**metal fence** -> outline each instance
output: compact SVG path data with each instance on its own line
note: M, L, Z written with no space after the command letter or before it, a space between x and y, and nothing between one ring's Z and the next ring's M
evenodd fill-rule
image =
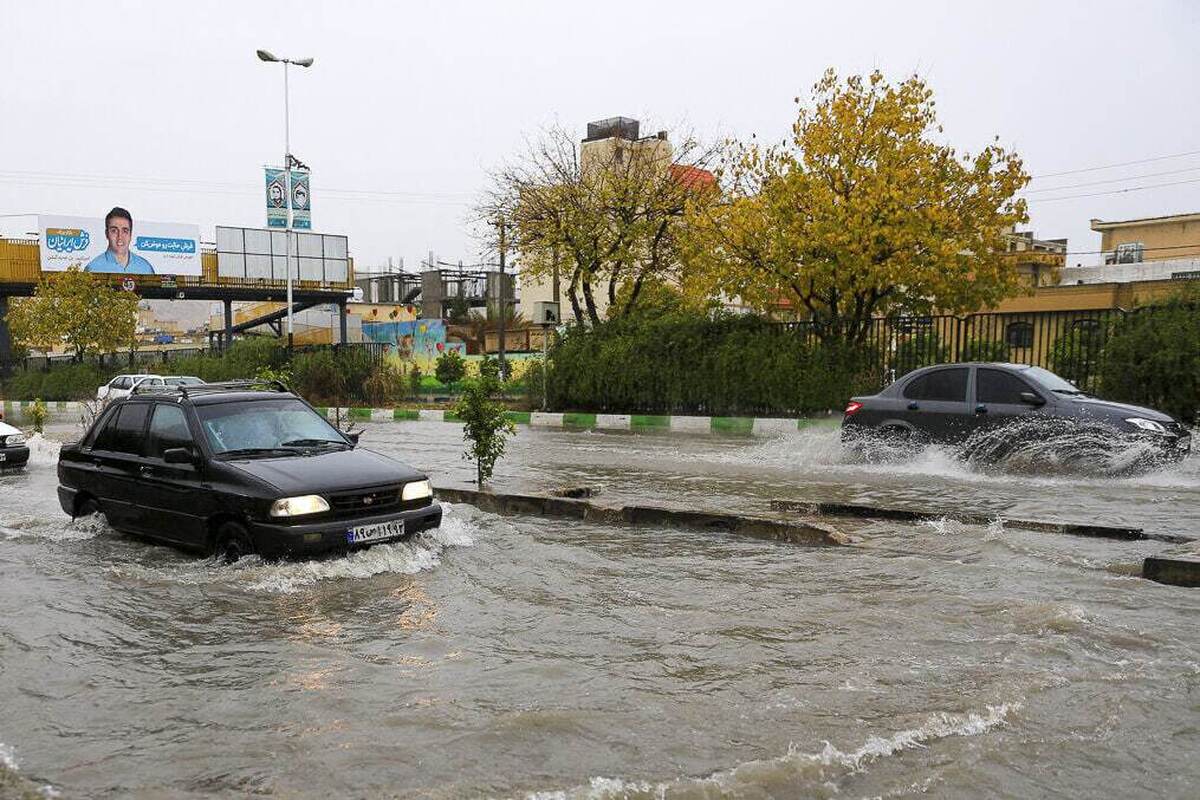
M223 357L226 351L218 347L201 347L177 348L91 355L85 357L84 362L115 371L169 373L172 362L199 356L218 358ZM18 371L37 371L48 372L56 367L75 363L74 356L67 354L44 356L32 356L0 363L0 375L8 375ZM374 365L383 363L386 345L378 342L351 343L340 344L297 345L293 349L294 353L305 353L331 351L335 354L346 351L365 352Z
M1094 389L1103 365L1105 341L1114 323L1132 313L1153 313L1154 309L1150 307L1130 312L1119 309L1071 310L1016 313L981 313L962 316L944 315L873 318L855 341L873 360L884 385L918 367L941 363L977 361L1009 362L1043 367L1057 373L1085 390ZM812 322L781 323L781 327L815 343L819 332Z

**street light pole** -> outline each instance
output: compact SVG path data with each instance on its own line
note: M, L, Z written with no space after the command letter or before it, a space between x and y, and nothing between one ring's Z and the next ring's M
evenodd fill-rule
M292 215L292 190L290 174L290 119L288 73L288 61L283 59L283 68L285 91L285 150L283 163L285 176L286 211L285 222L285 260L287 295L287 343L289 354L292 350L294 342L293 321L293 282L291 260L291 230L293 222Z
M290 104L288 74L288 66L294 64L301 67L311 67L315 60L311 57L297 60L276 57L268 51L256 50L257 57L264 62L282 63L284 75L285 125L285 149L283 166L285 191L285 261L287 296L287 335L289 352L292 348L294 341L293 318L293 275L291 259L291 236L293 223L290 142Z

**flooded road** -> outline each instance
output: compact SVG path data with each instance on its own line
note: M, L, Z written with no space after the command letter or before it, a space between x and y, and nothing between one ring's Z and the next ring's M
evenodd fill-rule
M38 441L28 472L0 477L0 759L67 797L488 797L587 798L998 797L1030 796L1195 797L1200 789L1200 591L1162 586L1129 576L1147 554L1200 551L1195 545L1101 541L958 523L858 523L862 546L840 550L812 549L708 533L493 515L449 505L442 529L414 540L324 561L270 564L250 559L228 567L122 536L93 519L70 524L54 499L56 445ZM831 427L821 426L769 440L521 429L497 471L495 486L526 491L585 484L603 486L599 500L766 512L771 499L840 501L1141 526L1154 532L1200 535L1200 459L1136 479L980 473L933 449L904 464L863 465L845 458ZM362 444L426 468L441 486L468 481L458 425L412 422L369 425Z

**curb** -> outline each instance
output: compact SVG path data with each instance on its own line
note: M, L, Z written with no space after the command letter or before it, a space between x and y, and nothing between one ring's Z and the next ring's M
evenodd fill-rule
M441 500L454 503L465 503L489 512L513 515L520 514L590 520L607 524L642 525L655 525L734 534L752 538L818 547L845 547L852 543L851 537L829 525L803 522L785 522L750 516L682 510L656 506L626 506L619 508L603 507L581 500L558 497L502 493L435 486L435 495Z
M519 426L572 430L627 431L635 433L657 433L714 434L732 436L778 437L824 424L835 426L840 421L839 417L794 418L721 417L699 416L623 414L603 414L579 412L508 411L506 417ZM412 421L461 422L453 411L437 409L346 407L315 407L317 411L328 419L334 419L339 411L343 420L374 423ZM58 421L75 418L82 412L84 404L79 402L47 401L49 418ZM4 419L13 424L21 424L31 401L3 400Z
M781 436L825 424L834 427L841 421L839 417L794 418L719 417L697 416L621 414L606 414L579 412L508 411L505 416L516 425L567 430L627 431L637 433L673 433L773 437ZM454 411L438 409L376 408L342 408L342 418L375 422L396 421L462 422ZM334 409L317 408L321 412L332 419Z

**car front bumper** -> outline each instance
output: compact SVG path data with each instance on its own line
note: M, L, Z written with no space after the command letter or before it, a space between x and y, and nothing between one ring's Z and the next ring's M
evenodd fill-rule
M24 466L28 461L30 453L28 447L21 445L16 446L0 448L0 469L14 468Z
M347 535L354 528L403 520L405 531L403 539L421 531L439 527L442 517L442 506L436 500L429 505L415 509L350 520L326 520L310 523L285 525L262 522L253 522L250 531L256 551L265 558L304 556L327 552L345 551L398 540L394 538L359 544L350 544Z

